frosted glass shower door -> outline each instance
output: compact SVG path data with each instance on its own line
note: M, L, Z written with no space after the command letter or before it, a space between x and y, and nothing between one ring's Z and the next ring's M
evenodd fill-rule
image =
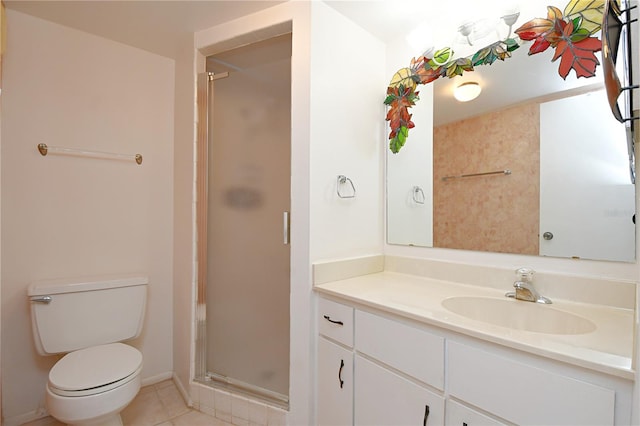
M215 380L257 393L287 401L289 384L289 314L290 246L283 239L283 215L290 210L290 93L291 35L284 35L218 54L207 59L207 71L217 74L228 72L229 76L210 81L208 169L207 255L206 314L207 374Z

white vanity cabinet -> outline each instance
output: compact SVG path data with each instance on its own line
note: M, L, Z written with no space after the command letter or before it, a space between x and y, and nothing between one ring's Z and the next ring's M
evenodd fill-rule
M319 425L374 425L378 426L425 425L444 425L444 339L440 336L429 333L414 325L406 324L366 312L320 297L318 305L318 368L317 409Z
M337 303L320 297L319 309L318 366L318 421L320 425L392 426L407 425L497 426L511 424L528 425L630 425L633 384L630 380L507 347L413 320L402 315L357 304Z
M353 393L354 389L353 368L353 326L354 308L321 298L318 304L318 327L320 335L318 339L317 382L317 417L318 425L325 426L353 425Z

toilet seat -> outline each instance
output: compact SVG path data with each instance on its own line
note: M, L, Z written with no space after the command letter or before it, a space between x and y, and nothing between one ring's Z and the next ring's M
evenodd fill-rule
M55 394L62 396L86 396L105 392L123 385L137 377L142 368L142 355L136 348L120 343L112 343L79 350L69 353L56 363L49 373L49 389Z

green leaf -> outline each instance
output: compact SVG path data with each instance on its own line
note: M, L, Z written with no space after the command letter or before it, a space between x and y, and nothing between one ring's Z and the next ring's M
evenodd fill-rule
M512 38L509 38L505 40L505 42L507 46L507 50L508 52L512 52L519 48L520 46L516 40Z
M581 28L576 31L575 31L571 34L570 38L573 43L577 43L589 37L590 33L587 29Z
M446 73L447 77L452 78L457 75L460 76L465 72L473 71L473 65L470 58L459 58L447 64Z
M433 69L438 67L446 63L454 53L451 48L447 47L435 52L434 57L428 61L428 65Z
M473 55L472 59L471 59L474 66L479 65L485 63L485 59L491 54L491 46L488 46L484 48L479 50Z
M394 154L399 152L401 148L405 145L406 140L408 136L408 128L405 126L401 126L397 134L394 138L390 140L390 149Z
M574 31L574 32L580 28L582 24L583 19L581 15L579 15L572 19L572 20Z
M384 101L384 104L389 105L394 101L396 97L393 95L388 95Z
M394 152L394 154L398 153L402 146L399 142L397 136L396 137L390 140L390 144L389 147L393 154Z

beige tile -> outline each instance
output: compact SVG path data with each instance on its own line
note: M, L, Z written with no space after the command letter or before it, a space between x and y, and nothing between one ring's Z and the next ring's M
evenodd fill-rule
M141 388L138 394L141 394L151 392L155 392L155 390L156 390L154 385L150 385L142 387Z
M21 426L64 426L64 423L62 423L50 416L46 416L48 417L41 418L24 424Z
M232 409L232 403L231 394L220 390L216 389L214 395L215 405L215 409L218 417L225 418L220 415L228 416L230 420Z
M163 388L168 387L174 386L175 388L175 385L172 379L168 379L161 382L157 383L153 385L157 391L158 390L163 389Z
M267 426L286 426L286 411L282 410L272 407L267 407Z
M232 417L231 413L222 412L217 410L215 411L216 415L216 419L217 418L225 422L225 423L232 424Z
M203 397L202 393L205 388L201 385L197 383L191 383L189 387L189 394L191 399L194 404L194 406L201 406L202 404Z
M245 420L248 424L249 414L249 402L246 398L236 395L232 395L231 402L232 413L232 417L235 418ZM233 422L235 423L233 424L242 425L242 423Z
M199 399L201 411L205 411L204 408L211 409L211 410L215 409L215 389L208 387L201 387L199 390Z
M199 410L197 410L201 412L208 415L215 416L215 409L205 406L201 406Z
M173 383L164 386L157 390L157 394L162 404L166 411L170 419L180 415L187 413L189 410L177 388Z
M121 414L124 425L147 426L153 426L169 420L169 417L156 392L149 392L139 393L129 406L125 408Z
M192 410L190 411L171 420L174 426L231 426L230 424L209 415Z
M232 416L232 424L235 426L249 426L249 422L248 420Z
M249 401L249 419L250 425L255 426L267 426L267 406L258 402Z

